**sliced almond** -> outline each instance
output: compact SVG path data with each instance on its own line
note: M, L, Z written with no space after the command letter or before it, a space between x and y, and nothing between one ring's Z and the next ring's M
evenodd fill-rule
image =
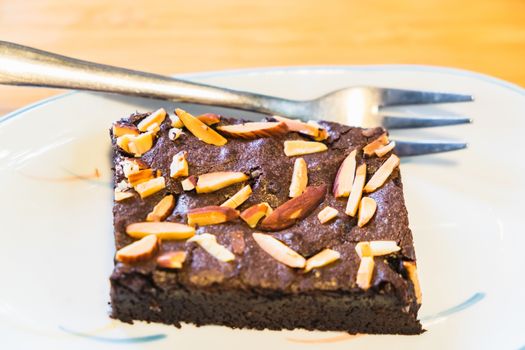
M243 211L240 215L241 219L247 223L251 228L255 228L258 222L265 216L269 215L272 210L268 203L260 203L250 207Z
M154 137L160 130L160 125L157 123L153 123L148 127L146 131L150 132Z
M168 240L182 240L191 237L195 234L195 228L181 223L165 222L139 222L131 224L126 227L126 233L133 238L141 238L148 235L156 235L158 238Z
M324 143L312 141L293 140L289 140L284 142L284 152L286 156L294 156L314 153L326 151L328 148Z
M153 133L148 131L137 136L133 136L130 140L128 144L128 152L133 154L137 157L141 156L148 151L153 147ZM125 135L121 137L129 136L130 135Z
M187 163L186 156L187 152L185 151L181 151L179 152L173 156L172 162L170 166L170 176L175 179L182 177L188 176L189 172L188 161Z
M134 139L136 135L128 134L124 134L121 136L117 137L116 142L117 146L123 150L128 153L131 153L129 147L129 143Z
M306 217L324 200L326 193L326 185L321 185L319 186L310 186L299 196L289 200L277 208L261 222L261 229L271 231L284 229L294 225L297 221Z
M229 207L215 206L208 206L189 210L187 214L188 220L188 225L192 226L197 225L201 226L217 224L226 222L231 221L235 219L239 216L239 212L234 209Z
M165 181L164 177L160 176L139 184L134 187L134 189L138 192L142 199L143 199L165 188Z
M183 251L170 251L172 252L167 252L157 257L157 265L162 268L173 269L181 269L185 260L186 260L187 254Z
M307 164L303 158L298 158L295 160L291 184L289 190L289 197L294 198L302 194L306 188L308 181Z
M416 263L411 261L405 261L404 260L403 265L407 271L409 279L412 281L416 298L417 303L420 304L422 303L422 294L420 285L418 277Z
M221 126L217 127L217 130L230 137L236 138L251 139L269 137L284 135L289 131L285 123L281 122L250 122L248 123L231 125Z
M390 143L375 150L375 154L379 157L382 157L394 149L396 144L395 141L391 141Z
M176 109L175 112L182 122L183 122L185 127L195 136L200 140L206 143L218 146L221 146L227 143L227 139L226 139L201 121L189 113L181 109Z
M340 166L337 173L334 181L333 190L334 197L338 198L343 197L348 197L350 193L354 179L356 167L356 157L357 151L353 150L343 161Z
M125 263L134 263L147 260L151 258L156 252L158 248L158 238L154 235L148 235L139 240L134 242L129 245L124 247L117 251L116 256L116 260Z
M396 252L400 250L401 249L397 244L397 242L393 241L378 240L374 241L369 241L372 256L379 256L388 255Z
M197 183L197 177L193 175L181 181L181 184L184 191L190 191L194 189Z
M213 235L208 233L204 233L199 235L194 236L186 242L195 242L201 246L204 250L217 259L223 262L227 262L235 260L235 255L225 247L217 242L216 237Z
M146 220L149 221L162 221L166 219L170 215L173 210L175 206L175 197L172 195L168 195L158 202L150 213L148 213Z
M373 198L367 197L363 197L360 202L359 206L358 221L358 227L362 227L368 223L375 213L377 206L376 202Z
M355 248L356 252L360 258L373 256L369 241L364 241L356 244Z
M383 134L373 141L364 147L363 150L364 154L368 156L372 156L375 152L378 149L388 144L390 142L386 133L383 133Z
M363 189L366 179L366 164L363 163L357 168L352 187L351 192L349 196L345 212L348 215L353 217L356 213L362 196Z
M171 128L168 132L168 138L173 141L177 140L183 133L182 129L178 128Z
M326 223L338 216L338 210L332 207L328 206L327 206L319 212L317 217L322 224Z
M364 191L369 193L374 191L378 188L381 187L392 173L395 168L399 166L401 160L393 153L381 166L374 174L370 179L364 188Z
M299 133L313 137L319 137L320 131L320 126L306 123L299 120L287 118L279 116L272 116L272 118L280 122L284 122L289 130L290 131L299 132Z
M141 120L137 126L138 129L143 132L148 130L152 125L157 124L159 127L164 120L166 116L166 111L162 108L159 109L153 112L148 116L142 120Z
M325 266L339 259L340 259L340 253L329 248L323 250L317 254L306 260L305 270L303 271L308 272L315 268L319 268L320 267Z
M366 290L370 288L373 275L374 271L374 262L373 257L368 257L364 256L366 257L362 257L360 263L357 274L356 281L357 284L361 289Z
M177 115L172 115L171 117L170 115L171 124L172 128L182 129L184 126L184 124Z
M309 125L311 125L317 128L318 128L319 131L318 136L314 136L313 139L316 141L322 141L326 140L329 136L328 132L326 129L322 128L322 126L315 121L311 120L310 120L306 123Z
M130 184L125 180L123 180L118 183L117 184L115 188L116 191L124 192L132 188Z
M395 241L375 240L377 241L365 241L357 243L355 248L357 253L360 257L369 256L379 256L388 255L396 252L401 249Z
M119 190L116 188L115 187L114 194L114 200L118 202L133 197L133 193L131 192L126 192Z
M362 129L362 135L368 138L374 136L377 132L379 128L368 128L366 129ZM380 128L384 133L385 129L384 128Z
M252 236L255 241L260 247L263 250L271 256L276 260L290 267L295 268L301 268L305 267L306 262L305 258L290 248L280 241L273 237L269 235L260 233L253 233Z
M241 205L243 203L249 198L252 193L252 189L251 189L250 185L246 185L231 197L223 203L222 202L221 206L230 207L234 209Z
M121 122L115 122L112 126L112 133L114 137L119 137L125 135L138 135L139 131L135 125Z
M137 172L143 169L146 169L147 167L145 163L138 159L128 159L128 158L123 160L118 164L121 166L123 174L127 178L132 174Z
M204 113L206 114L202 114L196 117L198 119L202 122L209 126L209 125L213 125L219 123L221 120L221 116L217 114L213 113Z
M150 180L154 178L154 173L153 169L144 169L133 173L128 176L128 180L131 186L134 187L139 184Z
M196 185L196 189L197 193L208 193L213 192L236 183L242 182L248 180L249 177L245 174L241 172L235 172L227 171L225 172L217 172L209 173L198 176L198 180Z

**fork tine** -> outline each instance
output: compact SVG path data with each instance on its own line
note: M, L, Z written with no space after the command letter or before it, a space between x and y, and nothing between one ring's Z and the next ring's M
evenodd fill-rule
M407 105L422 104L445 103L462 102L468 102L474 100L473 96L469 95L425 91L407 90L401 89L379 88L380 96L379 106L386 106Z
M391 116L383 116L381 125L388 129L416 128L441 126L463 124L471 123L472 121L470 118L461 116L443 117L413 117Z
M467 148L467 143L461 142L440 142L432 141L434 142L410 141L401 141L395 140L395 151L398 156L412 156L429 154L436 153L447 152Z

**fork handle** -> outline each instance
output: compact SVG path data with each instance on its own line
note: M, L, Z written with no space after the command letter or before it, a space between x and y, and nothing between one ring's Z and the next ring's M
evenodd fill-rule
M253 111L270 114L280 114L290 116L301 105L294 101L263 95L217 87L173 78L165 76L85 61L40 50L0 40L0 84L36 86L105 92L201 104L220 106Z

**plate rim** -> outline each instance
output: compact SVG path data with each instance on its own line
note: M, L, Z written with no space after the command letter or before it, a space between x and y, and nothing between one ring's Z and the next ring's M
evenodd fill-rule
M230 69L182 73L169 75L178 78L192 79L199 78L208 78L226 76L231 76L253 74L258 74L266 72L274 73L283 73L301 71L316 73L324 72L331 73L342 71L346 72L353 71L367 72L396 71L417 71L421 72L446 74L471 78L483 81L525 96L525 88L517 84L486 74L464 69L443 66L427 65L399 64L373 64L369 65L309 65L254 67L250 68ZM42 99L19 108L0 117L0 126L7 121L19 116L24 113L63 98L71 96L78 93L85 92L84 90L73 90L46 98Z

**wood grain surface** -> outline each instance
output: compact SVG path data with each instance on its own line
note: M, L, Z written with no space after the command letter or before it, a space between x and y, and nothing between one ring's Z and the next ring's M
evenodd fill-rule
M525 86L525 0L519 0L423 0L369 0L288 0L245 1L239 0L128 0L0 0L0 40L6 40L89 60L165 74L248 67L297 65L406 63L448 66L467 69L495 76ZM62 92L58 90L0 86L0 115L45 97Z

